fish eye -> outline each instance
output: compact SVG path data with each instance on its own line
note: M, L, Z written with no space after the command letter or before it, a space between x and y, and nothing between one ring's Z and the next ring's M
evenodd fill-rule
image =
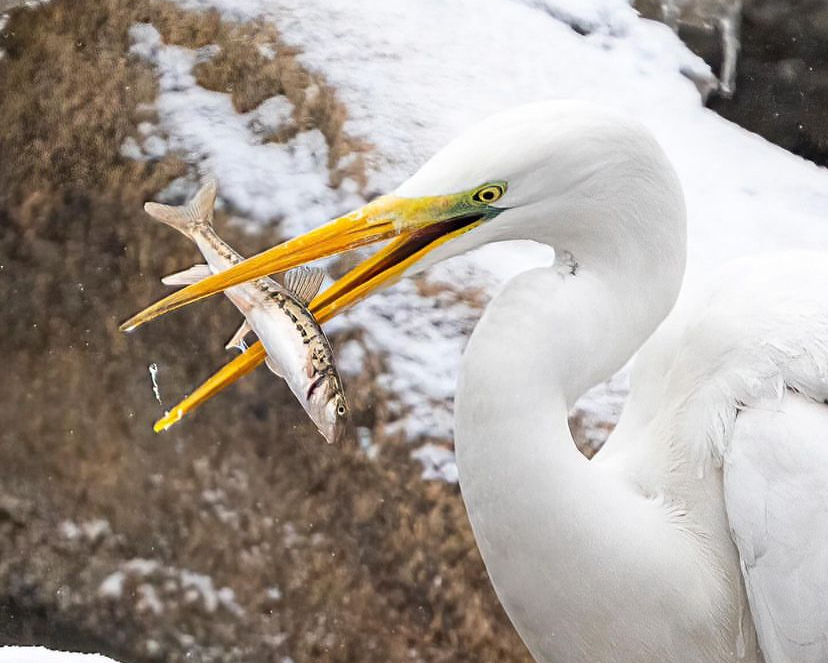
M505 186L500 184L489 184L480 188L473 194L472 199L476 202L486 204L490 204L498 200L505 192Z

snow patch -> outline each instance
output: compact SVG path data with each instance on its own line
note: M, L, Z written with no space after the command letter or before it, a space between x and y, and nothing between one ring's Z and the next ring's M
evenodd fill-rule
M627 0L517 0L530 7L544 11L553 17L585 33L600 31L615 35L624 35L638 16Z
M234 589L227 587L216 588L213 579L209 576L185 569L162 565L159 561L140 558L136 558L121 564L119 568L104 578L97 590L98 597L117 601L125 596L125 592L134 590L136 598L136 610L142 613L151 613L159 617L165 610L165 600L182 601L186 604L197 605L206 612L213 613L220 609L239 617L245 612L236 600Z
M136 591L137 597L136 608L139 613L143 613L150 612L159 617L164 611L164 607L155 589L152 585L146 583L138 586Z
M248 114L250 118L248 125L253 134L262 135L273 134L281 129L294 126L294 105L285 97L277 96L266 100Z
M144 156L141 148L134 137L128 135L125 139L120 148L119 153L125 158L136 160L142 160Z
M158 561L139 558L135 558L126 562L122 566L127 573L137 575L141 577L146 577L162 567Z
M219 193L234 209L260 223L279 220L284 233L294 235L365 202L351 191L333 187L329 179L327 142L318 129L300 131L284 143L270 142L267 136L292 120L293 106L285 97L273 97L248 113L236 113L229 94L207 90L197 84L193 70L194 65L215 56L217 47L209 46L194 50L164 44L158 31L151 24L141 23L130 27L131 46L129 52L153 64L159 79L160 93L155 103L160 125L168 137L165 144L153 136L145 140L142 151L150 156L161 155L168 150L178 153L203 176L214 175L220 183ZM126 149L131 155L136 152L131 144Z
M272 60L276 58L277 53L274 45L270 44L258 44L257 49L259 53L264 59L268 60Z
M43 647L0 646L0 662L5 663L117 663L116 661L98 654L89 654L49 650Z
M374 443L371 429L363 426L358 426L356 429L356 436L360 449L366 456L370 460L376 460L380 450L378 445Z
M576 418L580 425L580 431L585 439L585 443L594 451L600 449L607 437L610 425L615 423L620 417L629 388L629 368L627 367L618 373L605 383L595 386L582 397L571 415Z
M355 375L360 375L363 371L366 358L366 352L364 346L358 340L349 340L337 349L336 360L338 370L344 374Z
M79 524L69 520L63 521L58 525L58 530L62 538L72 541L84 540L93 544L112 534L112 530L108 521L104 519L94 519Z
M9 13L0 13L0 34L2 34L6 27L8 23L9 17ZM0 61L4 58L6 53L4 49L0 48Z
M457 483L459 477L454 452L449 449L428 442L412 452L411 456L423 465L422 480L440 480L449 483Z
M123 571L115 571L104 579L99 586L97 594L100 598L116 599L120 598L123 593L126 576Z

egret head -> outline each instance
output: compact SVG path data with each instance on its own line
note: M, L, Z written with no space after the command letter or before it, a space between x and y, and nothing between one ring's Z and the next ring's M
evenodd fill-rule
M311 309L321 322L402 275L490 242L514 239L531 239L563 249L611 260L623 259L626 242L643 242L654 251L684 256L684 215L680 189L668 161L648 132L636 123L586 102L552 101L521 106L490 117L465 131L428 161L398 189L339 219L262 253L234 267L181 290L126 322L122 328L130 329L165 312L250 279L288 269L305 262L385 240L392 240L311 302ZM644 203L664 216L661 227L644 227L637 212Z
M419 207L412 201L457 196L475 197L485 204L483 217L476 223L442 243L434 244L410 269L421 269L440 260L491 242L516 239L527 239L549 244L557 250L569 250L582 259L612 260L630 250L651 247L653 253L684 254L684 208L680 186L670 164L657 142L641 124L614 112L584 101L547 101L516 107L489 117L468 129L439 151L391 195L401 200L404 217L428 224L427 217L441 211L429 206ZM658 219L657 223L643 224L645 213Z

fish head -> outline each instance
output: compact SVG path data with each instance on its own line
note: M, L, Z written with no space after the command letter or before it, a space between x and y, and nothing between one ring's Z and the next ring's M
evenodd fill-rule
M325 376L313 390L309 397L307 411L321 433L329 444L339 443L342 439L346 430L350 412L339 381L333 376Z

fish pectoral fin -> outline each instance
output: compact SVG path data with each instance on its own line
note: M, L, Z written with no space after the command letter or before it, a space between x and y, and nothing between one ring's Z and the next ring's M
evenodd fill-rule
M278 363L274 360L268 355L265 360L265 363L268 368L273 373L280 378L285 379L285 372Z
M164 285L178 286L188 285L199 281L213 274L207 264L196 264L189 268L169 275L162 278L161 281Z
M246 335L252 331L252 329L246 319L245 319L237 330L227 343L224 349L228 350L235 347L243 352L247 350L247 345L244 340Z
M302 266L287 272L284 276L284 286L294 294L303 304L307 305L316 295L319 291L325 276L324 270L317 268L313 268Z

